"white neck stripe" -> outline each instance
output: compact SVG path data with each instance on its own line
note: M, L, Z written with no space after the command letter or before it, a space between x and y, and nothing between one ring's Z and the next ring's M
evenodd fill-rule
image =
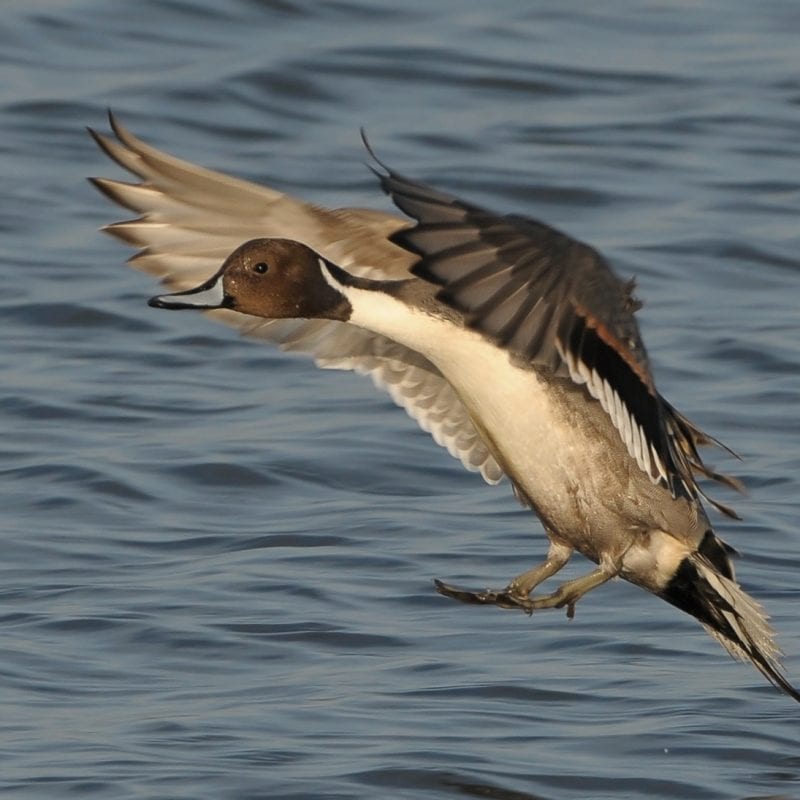
M326 262L322 257L318 257L318 264L323 277L327 284L336 291L343 293L343 288L333 275Z

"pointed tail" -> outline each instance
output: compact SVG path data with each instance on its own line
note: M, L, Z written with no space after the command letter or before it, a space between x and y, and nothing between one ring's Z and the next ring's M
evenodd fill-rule
M800 702L800 692L791 685L783 673L780 661L781 653L775 641L775 634L762 607L733 580L721 575L703 555L695 553L684 559L668 585L661 595L667 601L698 619L705 628L734 658L751 663L773 684L795 700Z

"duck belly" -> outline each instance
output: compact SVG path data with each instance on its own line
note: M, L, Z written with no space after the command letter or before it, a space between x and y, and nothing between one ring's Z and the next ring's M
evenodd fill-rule
M631 500L633 469L638 469L599 404L567 379L553 378L531 369L514 365L505 351L490 346L491 354L480 364L475 364L476 354L473 350L471 370L449 369L447 364L437 364L456 390L497 461L546 526L551 537L574 548L595 562L623 553L638 532L648 527L646 520L639 518L636 499Z
M632 459L612 423L597 401L568 378L559 378L526 364L519 364L511 354L463 325L461 320L438 315L403 302L387 294L348 289L348 298L353 306L352 323L389 337L427 357L452 385L495 459L544 523L551 538L574 548L595 562L610 558L617 560L640 532L663 527L652 512L663 499L673 501L666 489L653 485Z

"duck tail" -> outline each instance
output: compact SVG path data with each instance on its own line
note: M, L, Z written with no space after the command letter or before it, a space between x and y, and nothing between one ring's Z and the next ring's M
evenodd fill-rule
M763 608L738 585L733 578L722 575L703 554L696 552L682 560L675 574L661 594L663 599L695 617L714 638L736 659L751 663L769 681L796 701L800 702L800 692L790 684L784 674L780 660L782 654L775 641L775 633Z

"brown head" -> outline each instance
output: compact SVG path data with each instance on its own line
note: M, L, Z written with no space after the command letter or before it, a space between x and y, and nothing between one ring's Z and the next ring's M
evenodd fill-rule
M151 306L170 309L208 309L225 308L256 316L271 318L320 318L347 320L351 310L347 299L328 282L323 272L342 274L341 269L326 261L310 248L292 239L253 239L238 247L225 261L219 271L206 282L190 290L154 297L148 302Z

